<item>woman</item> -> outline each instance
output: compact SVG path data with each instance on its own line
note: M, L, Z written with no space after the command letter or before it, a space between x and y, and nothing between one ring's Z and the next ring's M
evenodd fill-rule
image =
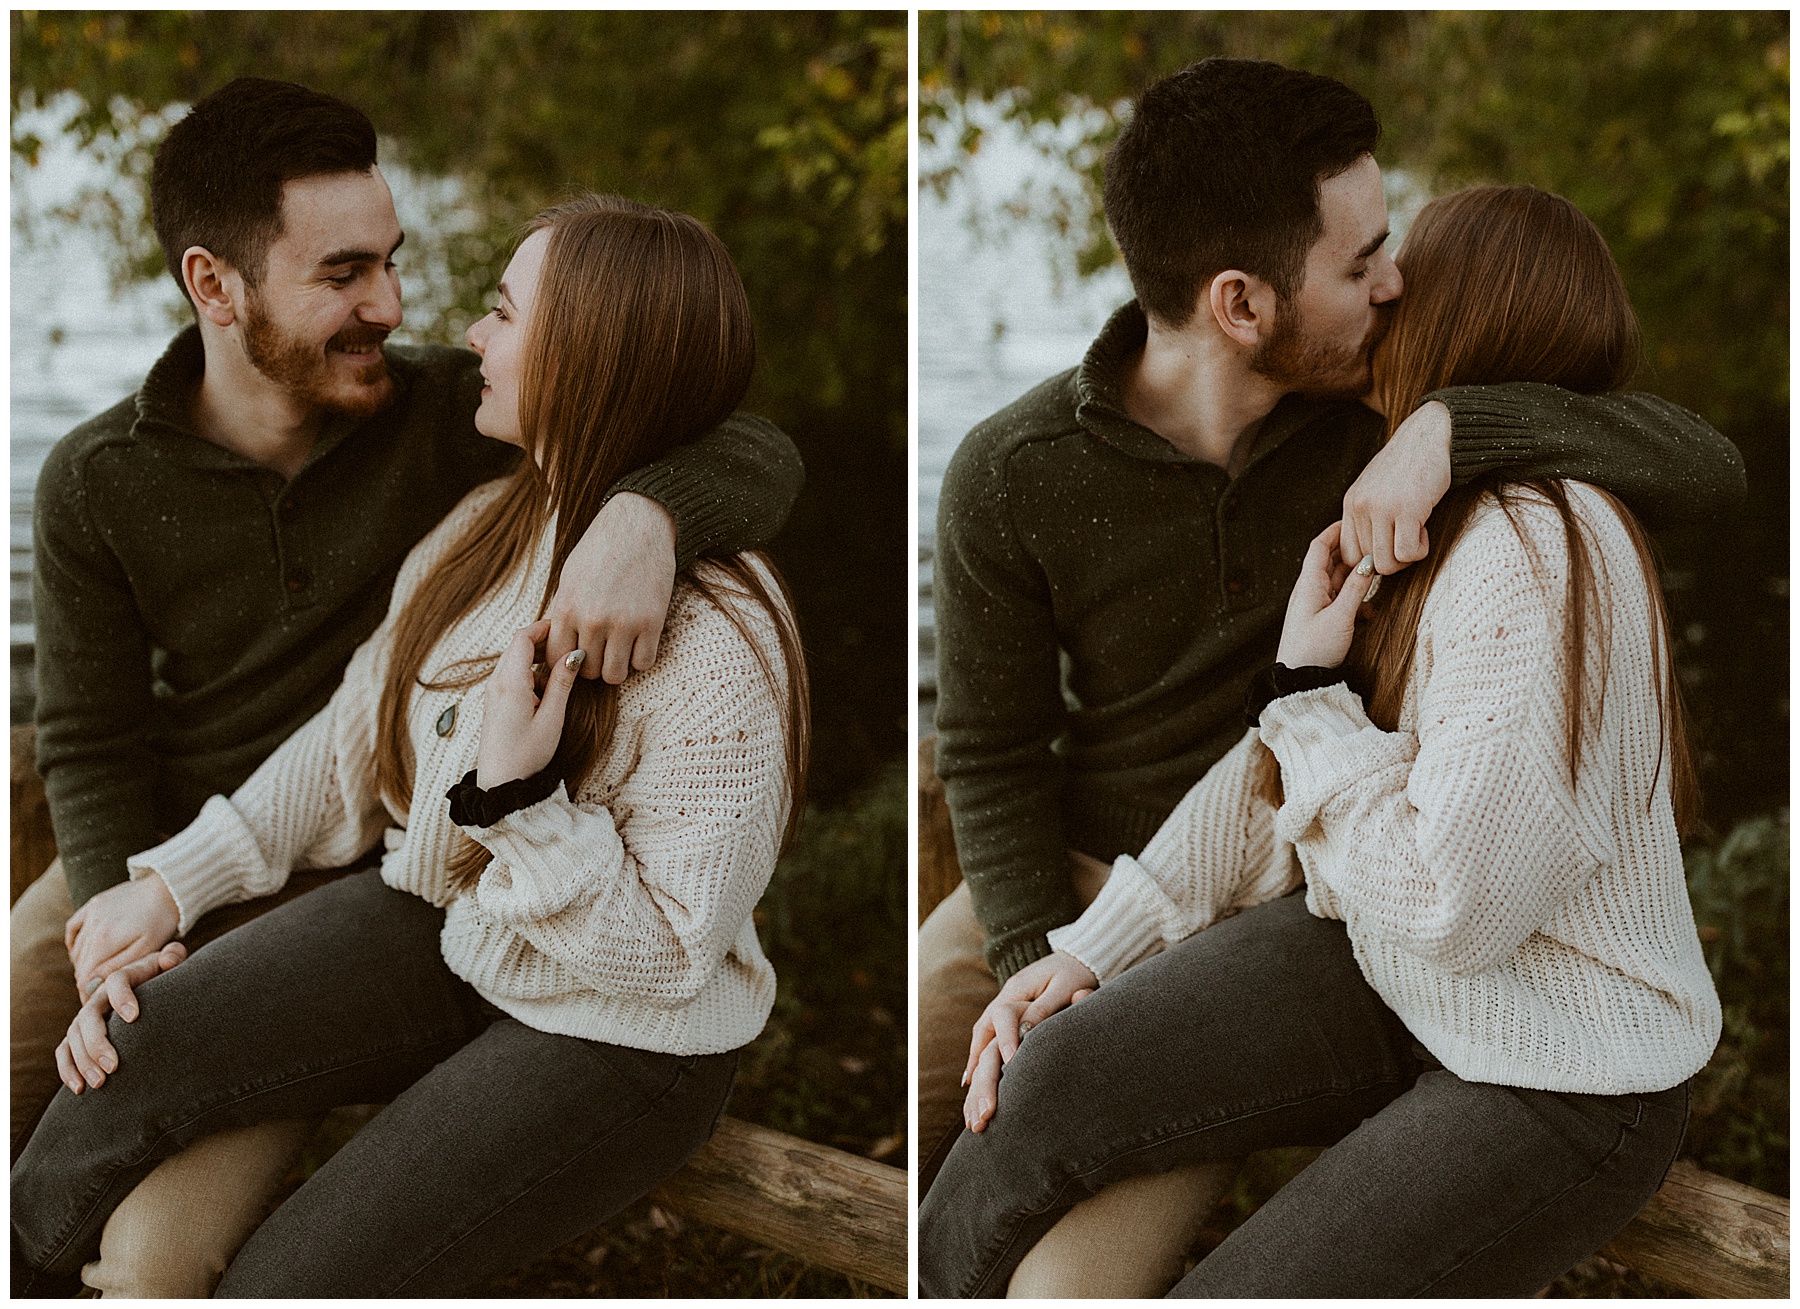
M130 861L133 877L166 883L185 930L212 906L275 890L294 867L345 865L386 831L381 867L322 887L258 919L144 985L141 1016L107 1027L105 991L82 1012L59 1056L71 1095L60 1094L13 1172L14 1263L66 1277L92 1256L108 1213L160 1159L219 1129L351 1103L392 1101L250 1238L219 1284L218 1295L459 1294L587 1230L669 1176L709 1135L723 1108L739 1050L763 1027L776 987L750 918L799 813L806 755L807 687L788 602L772 567L754 555L698 565L680 579L657 664L616 688L576 679L582 651L544 673L545 608L564 560L618 478L718 424L743 398L755 360L750 308L724 246L692 217L592 195L542 213L507 268L496 308L468 331L485 377L477 428L529 451L514 477L476 489L406 559L384 624L356 653L333 700L227 800L216 796L184 833Z
M1679 839L1695 799L1655 571L1641 530L1612 498L1584 484L1502 485L1485 481L1453 490L1430 520L1431 558L1374 594L1371 562L1340 559L1336 523L1314 540L1289 603L1276 665L1257 678L1247 710L1257 726L1196 786L1138 858L1120 858L1094 905L1049 940L1056 951L976 1028L965 1132L921 1210L921 1284L927 1295L998 1295L1031 1246L1076 1202L1119 1178L1294 1144L1331 1147L1179 1282L1179 1295L1520 1295L1538 1290L1617 1232L1657 1188L1679 1148L1690 1080L1714 1049L1721 1017L1685 893ZM1589 393L1623 387L1636 360L1636 322L1605 241L1571 203L1528 188L1479 188L1433 202L1418 218L1398 258L1409 289L1375 358L1374 405L1394 423L1442 386L1531 381ZM989 1087L1008 1056L997 1113Z

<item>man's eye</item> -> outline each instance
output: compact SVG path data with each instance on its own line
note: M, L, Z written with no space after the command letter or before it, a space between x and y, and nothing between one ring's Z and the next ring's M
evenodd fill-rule
M1371 271L1369 267L1365 265L1353 274L1353 280L1363 280L1367 278Z
M326 279L333 285L339 287L348 287L355 279L355 273L345 273L333 276Z

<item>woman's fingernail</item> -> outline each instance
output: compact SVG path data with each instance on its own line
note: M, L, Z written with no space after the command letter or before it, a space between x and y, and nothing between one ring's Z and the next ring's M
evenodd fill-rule
M970 1081L970 1074L966 1070L961 1079L961 1087L966 1089Z
M1365 555L1356 568L1356 572L1360 575L1366 577L1373 573L1375 568L1375 564L1372 555Z
M565 667L572 671L578 671L585 659L585 652L578 649L571 652L564 660Z
M1376 575L1369 584L1366 590L1364 598L1365 603L1373 600L1379 591L1383 579L1381 575Z
M1019 1033L1021 1040L1032 1029L1035 1024L1030 1021L1026 1021L1022 1020L1019 1025Z

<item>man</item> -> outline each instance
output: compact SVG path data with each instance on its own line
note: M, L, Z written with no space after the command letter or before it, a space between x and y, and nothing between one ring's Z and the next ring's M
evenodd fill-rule
M920 1110L926 1186L959 1130L971 1029L986 1008L1007 1059L1036 1014L1050 930L1074 920L1096 896L1116 856L1139 851L1185 792L1241 737L1245 686L1274 657L1284 609L1309 539L1341 516L1344 554L1389 574L1425 556L1429 512L1452 482L1503 466L1527 476L1574 477L1610 487L1652 522L1716 512L1742 493L1742 466L1730 446L1692 415L1648 396L1579 397L1531 385L1440 390L1382 446L1382 421L1354 400L1369 389L1369 357L1403 284L1390 256L1372 107L1341 83L1266 63L1210 59L1149 87L1107 159L1104 205L1138 299L1115 314L1078 368L1048 381L972 431L947 469L940 506L935 591L940 663L937 753L966 882L920 929ZM1182 1257L1234 1170L1210 1165L1119 1184L1077 1208L1035 1249L1012 1280L1013 1295L1160 1295L1183 1273ZM973 1068L969 1102L994 1101L998 1066Z
M443 347L384 347L402 317L394 255L403 238L366 116L346 103L287 83L240 78L206 99L170 131L153 164L151 210L170 270L196 313L133 397L71 432L47 459L36 490L34 588L38 641L38 755L62 857L13 909L13 1124L16 1147L58 1084L83 1084L67 1054L51 1061L83 998L107 990L131 1014L130 988L181 959L174 904L156 879L128 882L125 859L187 825L210 794L229 792L330 697L354 648L379 624L404 555L470 488L512 469L518 450L478 435L472 420L483 390L477 355ZM778 531L803 476L792 443L767 423L740 414L693 446L624 480L570 558L551 609L550 661L578 647L589 654L581 673L617 682L653 662L676 571L701 553L753 547ZM155 1201L124 1208L88 1281L110 1293L204 1295L261 1214L265 1194L285 1173L308 1125L274 1124L202 1143L145 1182ZM198 927L189 946L247 915Z

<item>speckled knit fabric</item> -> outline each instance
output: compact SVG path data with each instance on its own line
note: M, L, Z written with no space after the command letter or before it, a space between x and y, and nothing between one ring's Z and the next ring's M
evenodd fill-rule
M1311 911L1344 921L1367 981L1448 1069L1469 1080L1600 1095L1655 1091L1678 1084L1704 1066L1719 1037L1722 1016L1692 920L1669 793L1669 763L1655 689L1659 681L1653 611L1633 546L1619 518L1592 487L1570 483L1570 501L1588 532L1607 623L1590 623L1588 705L1599 704L1572 787L1565 745L1564 589L1568 556L1559 515L1537 500L1514 508L1524 538L1492 500L1477 511L1428 596L1399 731L1380 732L1345 685L1283 697L1263 711L1261 737L1280 761L1285 801L1277 813L1254 794L1254 729L1194 788L1139 857L1119 859L1102 894L1080 920L1049 935L1104 979L1231 912L1292 890L1304 874Z
M469 833L494 854L473 894L456 894L445 872L458 830L449 817L446 791L476 764L482 723L483 686L416 693L409 715L417 768L413 811L394 812L374 787L375 719L395 617L433 564L500 487L491 483L473 492L409 555L396 583L387 620L355 654L330 704L269 758L229 799L216 795L182 834L128 861L134 878L160 871L179 904L183 932L210 908L275 891L291 869L346 864L385 832L384 882L448 909L441 944L448 965L503 1011L540 1030L678 1054L723 1052L744 1045L762 1029L775 997L775 976L759 945L750 916L774 868L788 798L779 705L753 649L719 609L687 587L678 588L656 665L623 684L612 741L572 799L561 785L551 797ZM527 572L499 589L448 632L426 661L428 671L502 650L516 629L534 621L549 571L552 533L547 529ZM777 674L783 669L773 623L747 597L739 609ZM448 736L438 733L454 706Z

